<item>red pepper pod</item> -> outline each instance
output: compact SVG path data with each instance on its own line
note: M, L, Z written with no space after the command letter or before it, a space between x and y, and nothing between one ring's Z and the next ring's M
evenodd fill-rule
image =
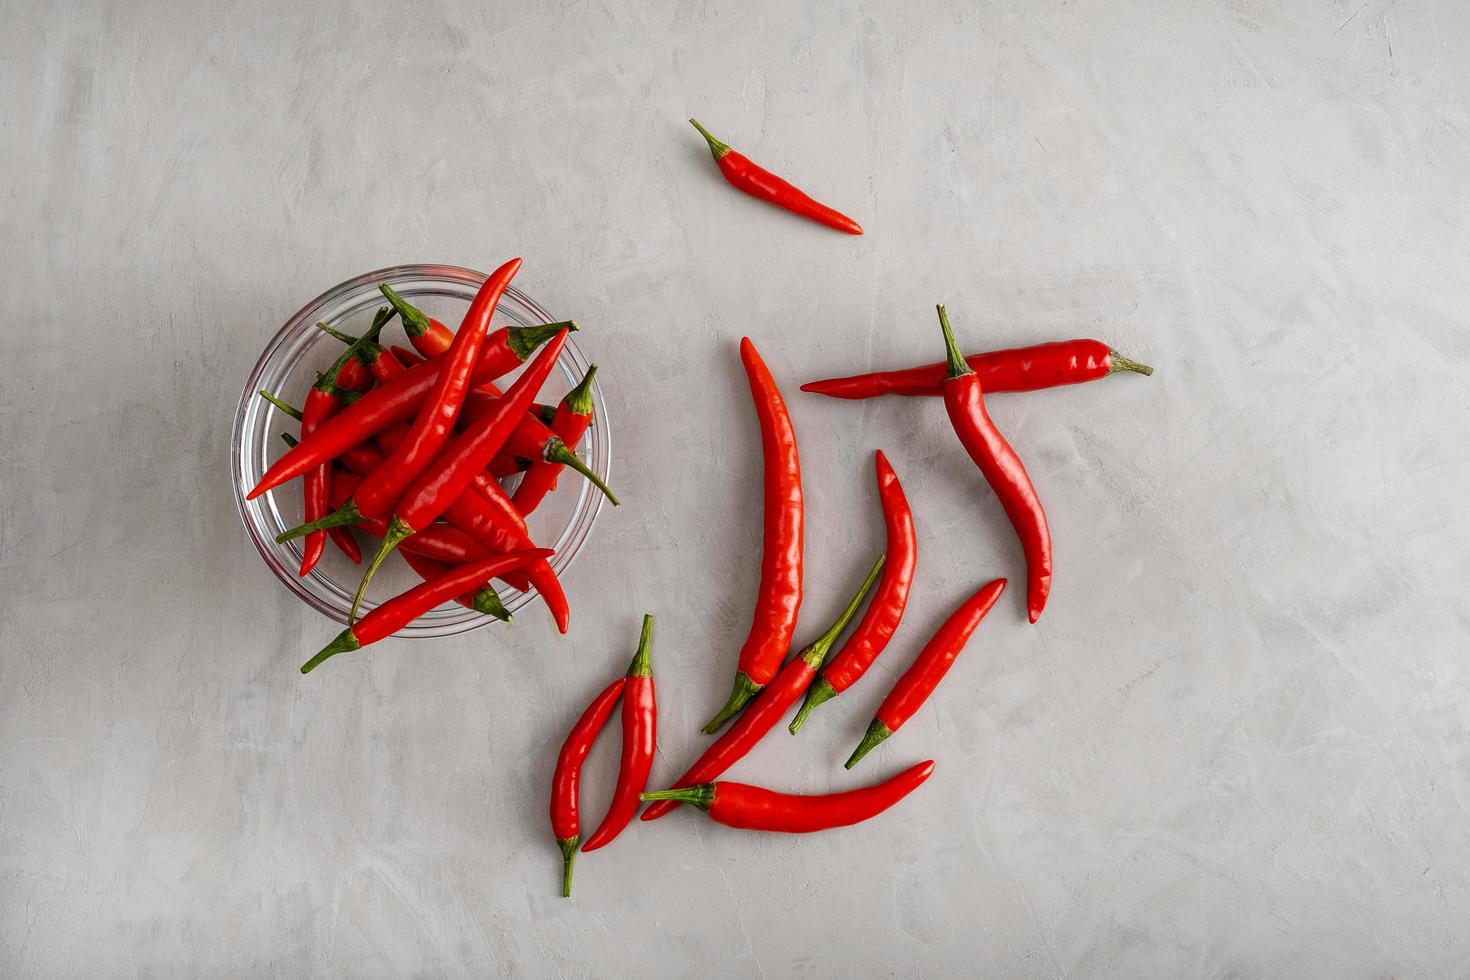
M1006 579L997 579L986 584L956 609L927 643L879 707L863 739L845 764L849 770L866 754L900 728L924 703L946 674L981 621L994 605L1006 585Z
M880 814L900 801L925 781L932 773L935 764L930 760L915 765L880 783L850 791L816 796L788 794L736 782L716 782L688 788L667 790L642 794L645 800L672 800L691 804L706 812L716 822L739 829L793 833L808 833L856 824Z
M622 704L623 743L619 774L610 807L602 822L582 847L582 852L589 852L610 844L629 823L638 809L641 793L646 790L656 747L657 715L654 684L650 663L653 617L645 614L638 648L627 672Z
M575 451L592 422L593 406L591 388L598 366L592 363L580 382L568 392L556 408L550 427L566 446ZM531 514L556 486L563 464L555 461L543 460L534 463L526 472L511 500L523 515Z
M773 681L759 692L746 711L739 716L726 732L722 733L672 787L678 789L712 781L745 755L769 732L808 686L835 641L854 616L885 564L885 556L880 556L855 596L825 633L784 665ZM677 802L665 801L656 803L645 811L641 819L647 821L657 819L676 808Z
M823 668L820 675L807 691L801 708L789 728L794 735L815 708L845 690L864 674L889 643L903 616L916 564L916 534L913 516L896 473L880 449L875 458L879 496L887 534L887 568L867 611L849 639Z
M969 355L964 360L977 375L984 392L1026 392L1094 381L1118 372L1134 372L1148 376L1154 372L1152 368L1123 356L1099 340L1077 339ZM889 395L910 396L939 396L948 372L947 361L905 369L876 372L809 382L801 386L802 391L853 400Z
M738 669L732 692L726 704L702 730L711 734L742 709L757 692L774 677L792 641L802 597L804 518L800 465L795 432L786 405L768 368L748 338L742 338L740 349L762 436L764 520L761 574L750 630L739 654Z
M340 653L354 651L391 635L424 613L493 577L497 577L506 571L555 554L548 549L536 549L495 556L486 560L461 566L441 578L425 583L387 601L356 621L300 668L302 673L309 673L327 659Z
M750 195L796 214L832 228L854 235L863 235L863 229L856 221L811 197L785 180L755 164L746 157L715 138L694 119L689 120L705 139L722 174L731 185Z
M619 677L600 693L588 706L569 732L559 753L553 776L550 806L550 815L553 832L563 856L563 897L571 897L573 865L580 837L578 806L581 769L598 735L605 726L624 689L626 677Z
M453 598L457 604L508 623L512 616L488 581ZM403 559L425 582L431 582L447 575L454 571L455 566L419 554L403 548Z
M965 364L951 330L945 307L941 303L937 308L949 357L949 377L943 382L943 400L954 430L963 446L1000 501L1021 543L1027 566L1027 603L1029 620L1034 623L1039 619L1048 598L1052 576L1051 540L1046 516L1038 495L1023 463L988 415L978 375Z

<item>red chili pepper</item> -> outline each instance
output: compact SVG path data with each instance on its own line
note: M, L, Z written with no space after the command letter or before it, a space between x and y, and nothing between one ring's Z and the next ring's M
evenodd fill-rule
M354 602L354 610L359 603L378 566L402 539L431 524L452 506L504 442L545 380L565 344L567 332L563 331L542 350L505 395L496 412L476 422L462 433L409 485L393 508L393 514L379 550L367 567Z
M303 674L308 673L327 659L340 653L354 651L389 636L424 613L491 578L500 576L507 569L521 567L532 561L545 558L554 553L544 548L495 556L480 562L460 566L445 577L425 583L389 600L371 611L342 632L300 669Z
M469 609L508 623L512 616L488 581L453 598L455 602ZM457 566L441 562L404 549L402 555L406 563L428 583L453 573Z
M645 614L638 648L626 675L622 713L623 737L620 770L610 807L602 822L582 847L582 852L589 852L610 844L624 829L637 811L640 801L639 796L646 789L656 747L656 701L650 659L653 617Z
M747 754L776 724L807 687L835 641L852 618L884 566L885 557L880 556L858 592L827 632L785 664L774 680L757 695L749 707L699 758L673 785L676 790L714 780ZM677 808L677 801L664 801L649 807L640 818L645 821L655 820Z
M922 649L911 665L899 679L878 709L864 737L845 765L849 770L874 747L894 733L918 710L944 677L980 622L994 605L1006 585L1006 579L998 579L988 583L957 608Z
M896 474L881 450L876 453L877 482L887 534L886 553L889 559L883 578L866 613L842 649L823 667L820 675L807 691L802 706L789 727L792 735L798 731L812 710L848 688L861 677L886 647L899 624L905 610L916 562L916 537L913 516Z
M572 445L528 411L520 418L501 452L532 461L569 466L589 481L616 506L620 502L601 479L575 452ZM472 424L485 415L495 412L502 397L483 390L473 392L466 409L467 423ZM495 475L507 475L520 469L513 464L511 471Z
M491 505L471 493L462 493L444 513L445 519L468 534L483 547L493 552L505 552L534 547L528 535L516 532L491 513ZM532 584L548 606L560 633L565 634L569 628L569 605L564 592L549 562L542 560L530 564L524 572L529 581L524 589L514 581L501 578L522 591L528 591Z
M1030 622L1035 623L1043 611L1051 587L1052 571L1051 539L1044 510L1031 480L1020 458L991 420L985 407L983 388L978 376L965 362L954 339L945 307L941 304L937 307L949 359L949 374L943 384L943 400L952 425L962 444L997 496L1020 540L1027 565L1027 607Z
M435 386L443 361L436 359L406 369L391 381L374 389L337 414L297 447L274 462L246 497L252 499L336 456L389 427L413 417ZM485 339L470 381L472 386L492 381L521 365L538 347L563 330L576 330L576 323L569 321L528 328L511 327L498 329Z
M878 784L840 793L812 796L787 794L736 782L715 782L692 787L644 793L643 800L672 800L691 804L706 812L717 822L734 828L791 833L807 833L860 823L890 808L923 783L933 771L934 763L930 760L918 764Z
M815 200L783 179L762 168L715 138L694 119L689 120L705 139L722 174L731 185L752 196L819 223L853 235L863 235L863 229L857 222L832 208Z
M796 435L785 404L771 374L748 337L741 340L741 353L761 430L764 465L764 527L761 578L749 634L740 652L737 673L730 699L702 731L712 734L735 714L774 676L791 644L802 596L803 528L803 501Z
M1152 367L1130 360L1098 340L1078 339L969 355L965 362L978 374L984 392L1024 392L1094 381L1118 372L1135 372L1147 376L1153 373ZM865 399L884 395L917 396L938 396L948 372L948 363L940 362L917 367L821 380L803 384L800 390L845 399Z
M572 388L561 401L550 424L551 429L564 445L574 450L590 426L593 412L591 386L598 367L592 363L579 384ZM532 464L511 499L520 513L528 515L536 509L548 493L555 489L563 464L555 461L543 460Z
M411 367L423 363L426 359L415 352L399 345L392 345L390 350L399 360L406 367Z
M443 323L426 315L407 302L385 283L378 287L400 315L411 344L427 360L447 352L453 344L455 333L447 328Z
M552 828L563 857L563 897L571 897L573 865L580 839L578 800L581 769L598 735L606 725L626 683L626 677L619 677L600 693L588 706L569 732L559 753L553 777L550 810Z

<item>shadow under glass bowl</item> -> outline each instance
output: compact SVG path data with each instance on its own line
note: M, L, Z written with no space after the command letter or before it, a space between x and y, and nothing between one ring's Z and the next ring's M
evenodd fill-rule
M236 414L231 449L233 487L242 520L261 557L285 586L318 611L344 625L362 572L328 540L323 558L306 578L298 577L304 540L276 544L275 535L302 522L302 484L298 478L249 502L244 498L269 465L287 450L280 433L299 434L299 424L257 394L262 388L300 408L318 372L327 369L343 349L342 344L316 327L318 321L355 335L364 333L384 299L378 284L386 283L429 316L456 327L485 278L485 274L456 266L407 265L367 273L330 289L292 316L270 341L248 378ZM549 561L560 576L584 547L604 497L576 473L565 469L557 487L527 521L534 541L557 552ZM432 610L399 631L398 636L425 637L453 635L497 621L451 602ZM611 445L603 396L595 378L592 387L595 418L576 451L605 482L611 476ZM571 335L538 401L555 404L565 391L581 379L589 365ZM497 306L491 326L531 326L555 321L535 300L509 287ZM363 612L422 581L399 559L389 559L377 573L363 603ZM527 608L536 593L521 593L496 582L499 594L512 614ZM383 333L383 344L405 343L397 317ZM376 549L377 539L355 531L366 560ZM518 477L502 481L510 491Z

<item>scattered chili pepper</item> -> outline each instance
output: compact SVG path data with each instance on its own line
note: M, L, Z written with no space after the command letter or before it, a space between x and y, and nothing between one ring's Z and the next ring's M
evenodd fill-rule
M593 412L592 385L598 366L592 363L580 382L567 393L561 401L550 424L552 430L565 446L575 449L590 426ZM527 515L533 512L556 486L563 464L553 460L541 460L532 465L513 494L512 501L521 513Z
M764 526L761 577L750 632L741 650L733 690L725 706L702 730L711 734L736 714L776 673L791 643L802 597L803 529L803 502L799 459L795 433L785 404L771 374L749 338L742 338L740 349L761 430L764 470Z
M790 833L808 833L860 823L890 808L923 783L933 771L934 763L930 760L915 765L881 783L845 792L812 796L781 793L737 782L716 782L685 788L642 793L644 801L670 800L691 804L706 812L716 822L735 828Z
M807 687L833 644L855 614L884 566L885 556L880 556L857 593L830 628L814 642L785 664L774 680L757 695L749 707L700 757L671 787L678 789L712 781L745 755L771 730ZM640 818L645 821L654 820L676 809L678 801L665 801L649 807Z
M859 679L887 646L904 613L916 562L916 537L913 516L898 478L881 449L875 457L879 495L886 527L888 564L881 583L863 618L841 650L823 667L819 676L806 692L803 704L789 727L792 735L798 731L812 710L848 688Z
M356 621L301 667L302 674L309 673L327 659L340 653L354 651L389 636L422 614L510 568L521 567L534 560L545 558L554 553L544 548L495 556L480 562L459 566L452 573L432 582L427 582L387 601Z
M944 677L980 622L993 606L1006 585L1006 579L997 579L986 584L957 608L922 649L912 664L899 679L878 709L864 737L845 764L849 770L873 748L895 732L918 710Z
M392 518L379 550L367 567L354 602L355 611L378 566L402 539L431 524L457 500L504 442L545 380L565 344L568 332L564 331L542 349L531 364L516 380L499 405L497 412L477 421L457 437L408 486L392 509ZM391 466L400 453L396 453L375 474Z
M746 157L715 138L696 120L690 118L691 123L705 139L722 174L731 185L750 195L796 214L840 231L855 235L863 235L863 229L857 222L832 208L815 200L788 182L755 164Z
M562 897L570 897L574 862L580 838L578 806L581 769L598 735L606 725L627 681L627 677L619 677L595 697L570 730L559 753L553 776L550 809L552 829L563 857Z
M1134 372L1147 376L1153 374L1153 368L1127 358L1100 341L1077 339L969 355L964 361L977 373L984 392L1025 392L1093 381L1120 372ZM890 394L904 396L938 396L948 372L948 363L940 362L923 366L814 381L801 386L800 390L844 399L866 399Z
M641 793L646 789L656 747L656 700L650 661L653 617L645 614L638 648L627 672L622 711L623 738L620 770L610 807L602 822L582 847L582 852L589 852L610 844L624 829L637 811Z
M511 621L511 615L492 586L487 581L453 598L456 603L479 613L506 622ZM428 583L451 574L457 567L404 549L402 555L406 563Z

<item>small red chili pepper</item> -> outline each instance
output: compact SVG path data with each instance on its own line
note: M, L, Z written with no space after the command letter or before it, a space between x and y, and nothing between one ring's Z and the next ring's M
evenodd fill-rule
M788 729L793 735L798 731L812 710L848 688L861 677L886 647L902 618L912 582L917 555L914 519L898 477L880 449L875 460L879 493L887 534L886 554L889 560L882 580L863 618L841 650L822 668L821 673L806 693L802 706Z
M714 137L695 120L690 118L691 123L705 139L722 174L731 185L752 196L829 227L854 235L863 235L863 229L857 222L832 208L815 200L783 179L762 168Z
M598 367L592 363L580 382L566 394L556 409L550 427L564 445L574 450L590 426L593 412L591 386ZM555 461L543 460L534 463L526 473L512 497L512 501L522 514L528 515L536 509L548 493L555 489L563 464Z
M300 668L302 673L308 673L329 658L343 652L354 651L385 638L426 612L510 568L521 567L534 560L546 558L554 552L544 549L508 553L456 568L452 573L432 582L427 582L385 602L341 632L336 638Z
M593 699L569 732L559 753L553 776L550 806L550 815L553 832L563 857L562 897L571 897L573 866L580 838L578 806L581 769L598 735L606 725L626 683L626 677L619 677Z
M847 792L812 796L781 793L737 782L716 782L685 788L643 793L643 800L671 800L691 804L706 812L716 822L735 828L790 833L808 833L856 824L878 815L904 798L927 779L933 771L934 763L928 759L880 783Z
M362 442L389 427L413 417L435 386L443 361L437 358L407 369L389 382L374 389L337 414L297 447L276 460L247 495L247 499L252 499L306 472L321 462L330 461L350 447ZM501 327L485 339L470 381L475 386L497 379L520 365L541 345L564 330L577 330L575 322L567 321L527 328Z
M589 852L610 844L629 823L637 811L641 793L646 789L656 747L656 701L650 659L653 617L645 614L638 648L626 675L622 712L623 738L620 770L610 807L602 822L582 847L582 852Z
M803 530L803 498L796 436L787 408L774 379L749 338L742 338L740 350L760 426L764 466L764 526L761 576L749 634L739 654L738 669L733 689L725 706L702 730L712 734L735 714L774 676L791 644L802 596Z
M1025 392L1093 381L1120 372L1134 372L1147 376L1153 374L1153 368L1127 358L1098 340L1077 339L969 355L964 361L977 373L984 392ZM948 372L948 363L940 362L916 367L814 381L801 386L801 390L843 399L866 399L890 394L904 396L938 396Z
M899 679L878 709L864 737L845 764L849 770L873 748L895 732L918 710L944 677L980 622L994 605L1006 585L1006 579L998 579L988 583L957 608L922 649L911 665Z
M495 412L476 422L457 437L412 481L392 508L393 514L379 550L367 567L354 602L354 610L359 603L378 566L402 539L431 524L457 500L504 442L545 380L565 344L567 332L563 331L542 350L505 395ZM385 467L393 465L391 456Z
M884 566L885 557L880 556L858 592L827 632L785 664L774 680L757 695L749 707L699 758L673 785L676 790L714 780L747 754L776 724L807 687L835 641L853 617ZM654 820L675 809L678 803L666 801L650 806L640 818L645 821Z
M619 502L614 494L594 471L578 456L570 443L528 411L518 422L504 445L503 452L532 461L533 465L541 462L569 466L590 482L616 506ZM502 397L482 390L473 393L465 411L467 424L472 424L485 415L496 411ZM514 465L510 472L515 472L520 468Z
M401 317L406 334L416 351L426 359L436 357L446 352L453 344L455 333L447 328L443 323L426 315L406 301L385 283L378 287Z
M511 616L496 592L488 583L481 583L478 588L473 588L453 598L455 602L469 609L505 622L510 622ZM455 572L456 567L404 549L402 555L406 563L426 582L431 582Z
M944 305L939 303L937 309L948 353L948 375L943 384L942 393L947 412L960 441L999 499L1021 543L1027 566L1027 607L1030 622L1035 623L1043 611L1051 587L1052 573L1051 539L1045 513L1030 477L1019 457L989 416L985 406L983 388L978 376L965 362L955 341Z

